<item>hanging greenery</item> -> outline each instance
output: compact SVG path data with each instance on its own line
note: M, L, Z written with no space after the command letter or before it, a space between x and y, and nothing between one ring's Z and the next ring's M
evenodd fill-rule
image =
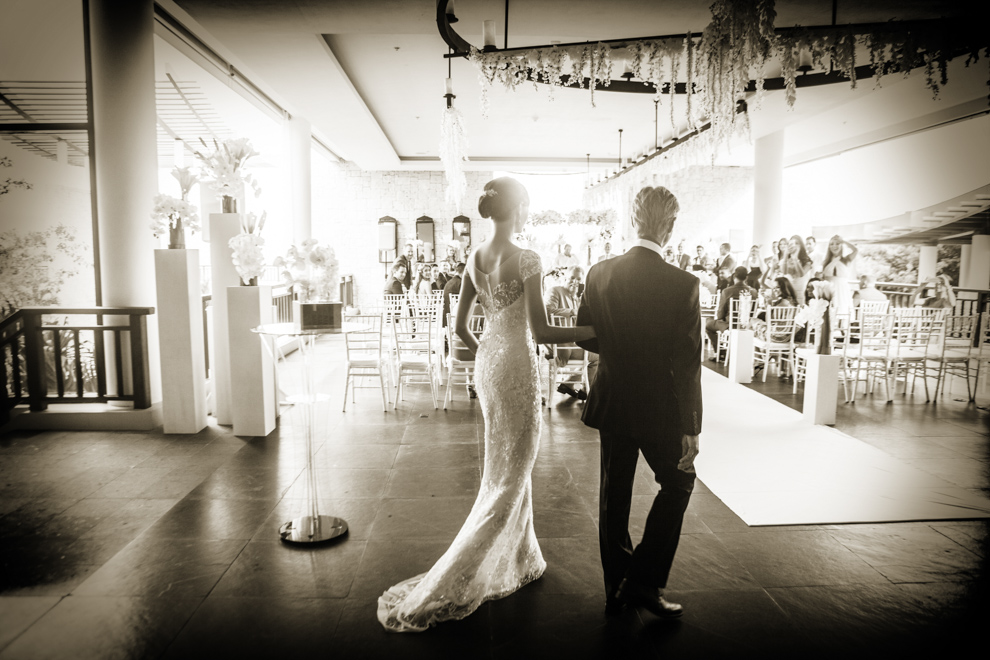
M978 21L954 20L895 22L865 26L838 26L813 29L793 28L776 33L774 26L776 16L774 0L716 0L712 6L712 20L701 34L675 38L627 41L620 49L602 43L524 50L485 52L472 48L468 59L478 66L482 91L482 113L487 116L489 87L498 81L509 90L526 81L547 83L552 100L555 88L586 84L593 104L595 88L609 86L614 60L626 60L631 78L653 86L655 100L661 104L665 92L670 94L670 121L674 135L679 134L673 100L679 80L684 82L688 130L709 121L711 134L706 139L713 150L726 147L735 134L748 132L748 114L739 110L739 101L746 100L759 106L768 69L779 66L787 104L792 107L797 99L798 72L804 63L817 71L839 71L855 89L863 71L857 72L857 48L869 54L868 65L879 87L882 76L923 68L926 85L935 98L948 80L947 67L950 59L968 53L967 66L980 60L980 50L990 61L990 34Z

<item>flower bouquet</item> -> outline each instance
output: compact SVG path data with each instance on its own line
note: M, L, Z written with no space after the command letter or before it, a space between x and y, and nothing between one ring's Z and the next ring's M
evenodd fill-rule
M169 195L161 194L154 196L154 206L151 216L153 221L150 226L156 238L167 232L170 234L169 249L185 249L184 232L185 226L194 232L200 229L197 207L185 199L192 187L198 181L198 177L187 168L174 168L170 174L180 183L182 199L177 199Z
M228 245L232 252L232 262L240 277L242 286L252 286L257 285L257 280L263 273L265 267L263 251L264 239L260 236L260 232L264 225L267 213L263 213L259 219L252 212L242 218L241 225L242 232L229 240Z
M806 306L802 307L795 316L795 324L800 327L806 327L810 329L820 328L818 343L818 353L823 354L829 354L831 346L831 303L834 293L834 287L832 283L827 281L812 282L813 296Z
M272 264L279 268L284 282L293 289L297 299L293 306L297 308L296 319L302 329L340 327L342 303L338 302L339 296L338 264L333 249L328 246L320 246L316 239L308 239L299 246L291 246L284 257L277 257Z
M252 188L256 197L260 195L260 187L256 180L246 170L246 162L251 158L258 155L247 138L224 140L221 144L214 140L214 150L206 154L196 151L196 155L203 164L203 169L207 176L213 179L211 186L223 203L223 213L236 213L236 199L244 190L246 184ZM209 149L208 145L200 138L204 148Z

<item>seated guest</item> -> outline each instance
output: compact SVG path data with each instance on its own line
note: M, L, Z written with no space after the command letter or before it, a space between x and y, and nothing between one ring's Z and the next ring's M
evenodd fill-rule
M807 280L804 292L804 302L811 301L815 297L814 292L814 288L813 284L822 280L817 277L812 277Z
M584 271L579 265L569 269L565 285L552 287L546 301L547 314L562 317L566 325L574 325L580 302L580 289L583 283ZM571 357L580 357L582 349L578 348L572 344L557 346L557 367L565 365ZM588 379L589 385L593 383L597 371L598 361L598 355L588 351ZM563 383L558 386L558 391L583 400L587 398L587 393L582 390L576 390L568 384Z
M460 294L463 272L465 267L464 263L458 262L454 268L454 273L444 286L443 291L443 315L442 322L445 327L447 320L447 315L451 313L450 304L450 294ZM455 309L452 313L456 313Z
M431 273L431 266L427 264L423 264L418 270L411 292L420 295L428 295L432 292Z
M443 291L444 285L446 284L448 277L443 273L440 265L433 265L431 269L431 289L434 291Z
M401 262L397 261L392 265L391 274L385 285L383 293L387 295L391 294L398 295L404 294L407 290L403 282L406 278L407 272L406 266Z
M719 269L712 275L716 277L716 287L718 291L724 291L732 282L732 270L724 267ZM748 277L748 269L747 271L747 279ZM744 268L741 265L740 268Z
M785 277L777 277L774 281L768 301L770 307L797 307L796 294L789 279ZM754 337L766 340L766 310L759 312L751 323L751 328L754 332ZM770 339L776 342L789 341L790 336L775 336Z
M854 306L858 307L862 301L873 302L884 302L888 300L887 295L875 288L875 282L873 277L869 275L860 275L859 280L858 288L853 294L853 302Z
M394 260L393 264L401 264L406 267L406 274L403 280L403 283L407 290L411 290L413 277L418 270L415 266L416 262L415 247L412 242L407 242L404 247L404 254L400 255Z
M744 292L754 298L758 293L744 283L748 275L748 270L741 266L736 268L733 274L733 283L722 291L722 295L718 309L714 318L707 320L705 329L712 347L718 347L718 333L729 328L728 320L730 307L730 300L739 298ZM715 362L717 358L713 351L708 358Z

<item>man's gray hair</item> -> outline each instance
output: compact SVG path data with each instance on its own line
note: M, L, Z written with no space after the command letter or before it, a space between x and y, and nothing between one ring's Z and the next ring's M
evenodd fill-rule
M632 221L637 233L641 237L651 237L662 239L667 236L671 229L679 211L679 204L675 196L667 189L661 186L653 187L646 186L638 192L632 206Z

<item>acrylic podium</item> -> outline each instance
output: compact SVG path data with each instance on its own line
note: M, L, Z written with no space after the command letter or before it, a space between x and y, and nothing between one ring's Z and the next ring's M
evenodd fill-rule
M320 512L318 482L314 462L320 432L317 421L322 409L328 409L330 396L317 392L315 373L313 363L316 340L321 336L345 333L363 328L360 324L344 323L342 327L302 330L297 323L274 323L257 326L253 331L265 338L273 359L285 365L284 356L281 352L279 339L296 338L301 360L300 387L286 398L286 402L300 413L295 418L301 421L300 434L305 438L306 462L304 476L306 487L306 508L300 515L282 525L279 532L281 540L290 543L307 544L325 542L346 534L348 530L347 523L341 518Z

